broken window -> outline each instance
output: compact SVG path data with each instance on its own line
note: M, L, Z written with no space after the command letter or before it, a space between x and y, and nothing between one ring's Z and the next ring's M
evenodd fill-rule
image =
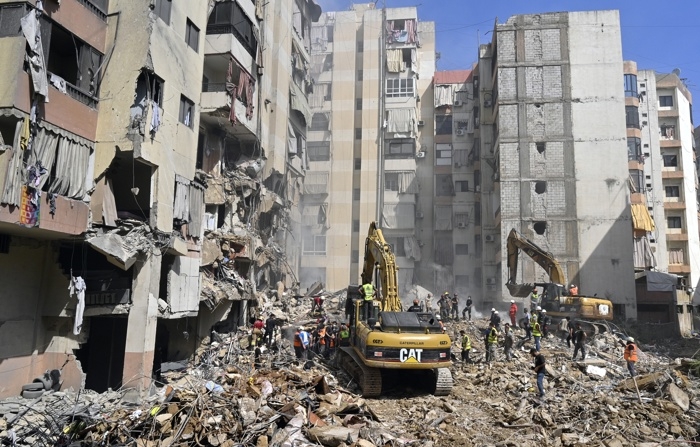
M325 141L323 142L307 142L307 148L309 161L330 161L330 141Z
M153 10L156 15L163 20L166 24L170 25L170 20L172 5L172 0L155 0Z
M399 139L389 140L386 145L385 154L385 158L413 158L415 155L415 139L405 138L407 139Z
M435 135L452 135L453 131L452 130L452 115L435 115Z
M8 37L21 35L21 29L20 20L27 13L26 4L12 4L0 6L0 37Z
M153 103L158 105L160 114L162 121L163 93L163 87L164 81L153 73L143 68L137 80L134 102L131 106L131 122L132 130L137 130L141 135L145 135L146 131L146 124L145 120L149 106Z
M678 167L678 156L675 154L663 154L663 163L664 167Z
M209 17L207 28L207 34L233 34L239 41L253 58L256 58L257 47L258 43L255 34L255 29L253 23L244 12L238 2L230 1L222 1L216 3L214 9Z
M151 166L134 159L133 152L129 151L118 152L112 163L107 177L111 179L118 218L129 218L146 222L150 219L151 199L151 185L153 170Z
M194 25L194 23L189 19L187 19L186 24L185 40L188 45L198 53L199 37L200 31L198 27Z
M660 125L660 134L663 139L674 139L675 137L675 125L669 125L664 124Z
M198 141L196 161L196 169L202 169L203 165L204 155L204 150L206 138L206 135L201 127L198 136Z
M436 148L435 163L438 166L448 166L452 164L452 144L436 144Z
M102 61L102 54L79 38L42 15L40 19L42 44L44 48L45 60L50 83L62 92L90 107L96 108L97 103L96 95L98 88L99 71Z
M628 159L630 161L642 161L641 139L636 137L627 137Z
M194 102L189 99L182 94L180 100L179 121L186 126L192 129L194 125Z

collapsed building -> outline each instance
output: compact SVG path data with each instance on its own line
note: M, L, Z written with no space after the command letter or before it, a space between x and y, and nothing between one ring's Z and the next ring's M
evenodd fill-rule
M0 298L6 310L0 320L0 396L17 395L22 385L52 369L60 370L64 387L85 387L99 391L124 386L145 390L162 360L186 358L220 320L233 327L245 322L259 295L294 285L300 252L292 236L302 220L294 205L299 203L306 166L305 137L310 118L306 96L313 86L307 73L310 23L320 15L320 7L310 0L274 2L224 1L33 0L0 2L0 66L4 87L0 96L0 278L7 286Z

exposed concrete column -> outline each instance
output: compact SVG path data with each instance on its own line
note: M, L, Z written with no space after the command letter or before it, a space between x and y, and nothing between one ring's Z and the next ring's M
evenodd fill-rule
M123 372L123 386L137 389L140 393L144 393L150 385L154 355L158 308L157 298L160 276L161 256L149 255L148 257L139 259L134 265L134 274L132 282L132 307L129 312Z

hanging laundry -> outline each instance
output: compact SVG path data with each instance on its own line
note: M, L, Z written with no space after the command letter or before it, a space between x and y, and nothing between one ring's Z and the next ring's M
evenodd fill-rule
M56 211L56 200L57 194L49 193L48 196L49 203L50 209L50 214L55 217Z
M76 307L73 332L75 336L81 333L83 322L83 318L85 303L85 294L86 286L85 282L81 276L76 277L71 277L71 281L68 288L69 290L69 297L77 296L78 302Z
M158 130L161 123L161 113L159 105L154 101L152 101L153 109L151 117L150 133L155 134Z
M48 170L42 166L41 161L37 161L34 165L28 167L27 172L27 185L33 188L39 188L42 183L43 177L48 174Z

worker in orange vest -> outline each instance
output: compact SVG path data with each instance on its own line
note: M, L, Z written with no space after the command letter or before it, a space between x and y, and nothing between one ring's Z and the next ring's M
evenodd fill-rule
M509 314L511 322L511 327L515 328L516 326L516 317L518 308L517 305L513 299L509 302L511 303L509 311Z
M627 364L627 367L630 373L631 377L636 377L636 372L635 365L638 359L637 347L633 337L628 337L627 342L623 356Z

